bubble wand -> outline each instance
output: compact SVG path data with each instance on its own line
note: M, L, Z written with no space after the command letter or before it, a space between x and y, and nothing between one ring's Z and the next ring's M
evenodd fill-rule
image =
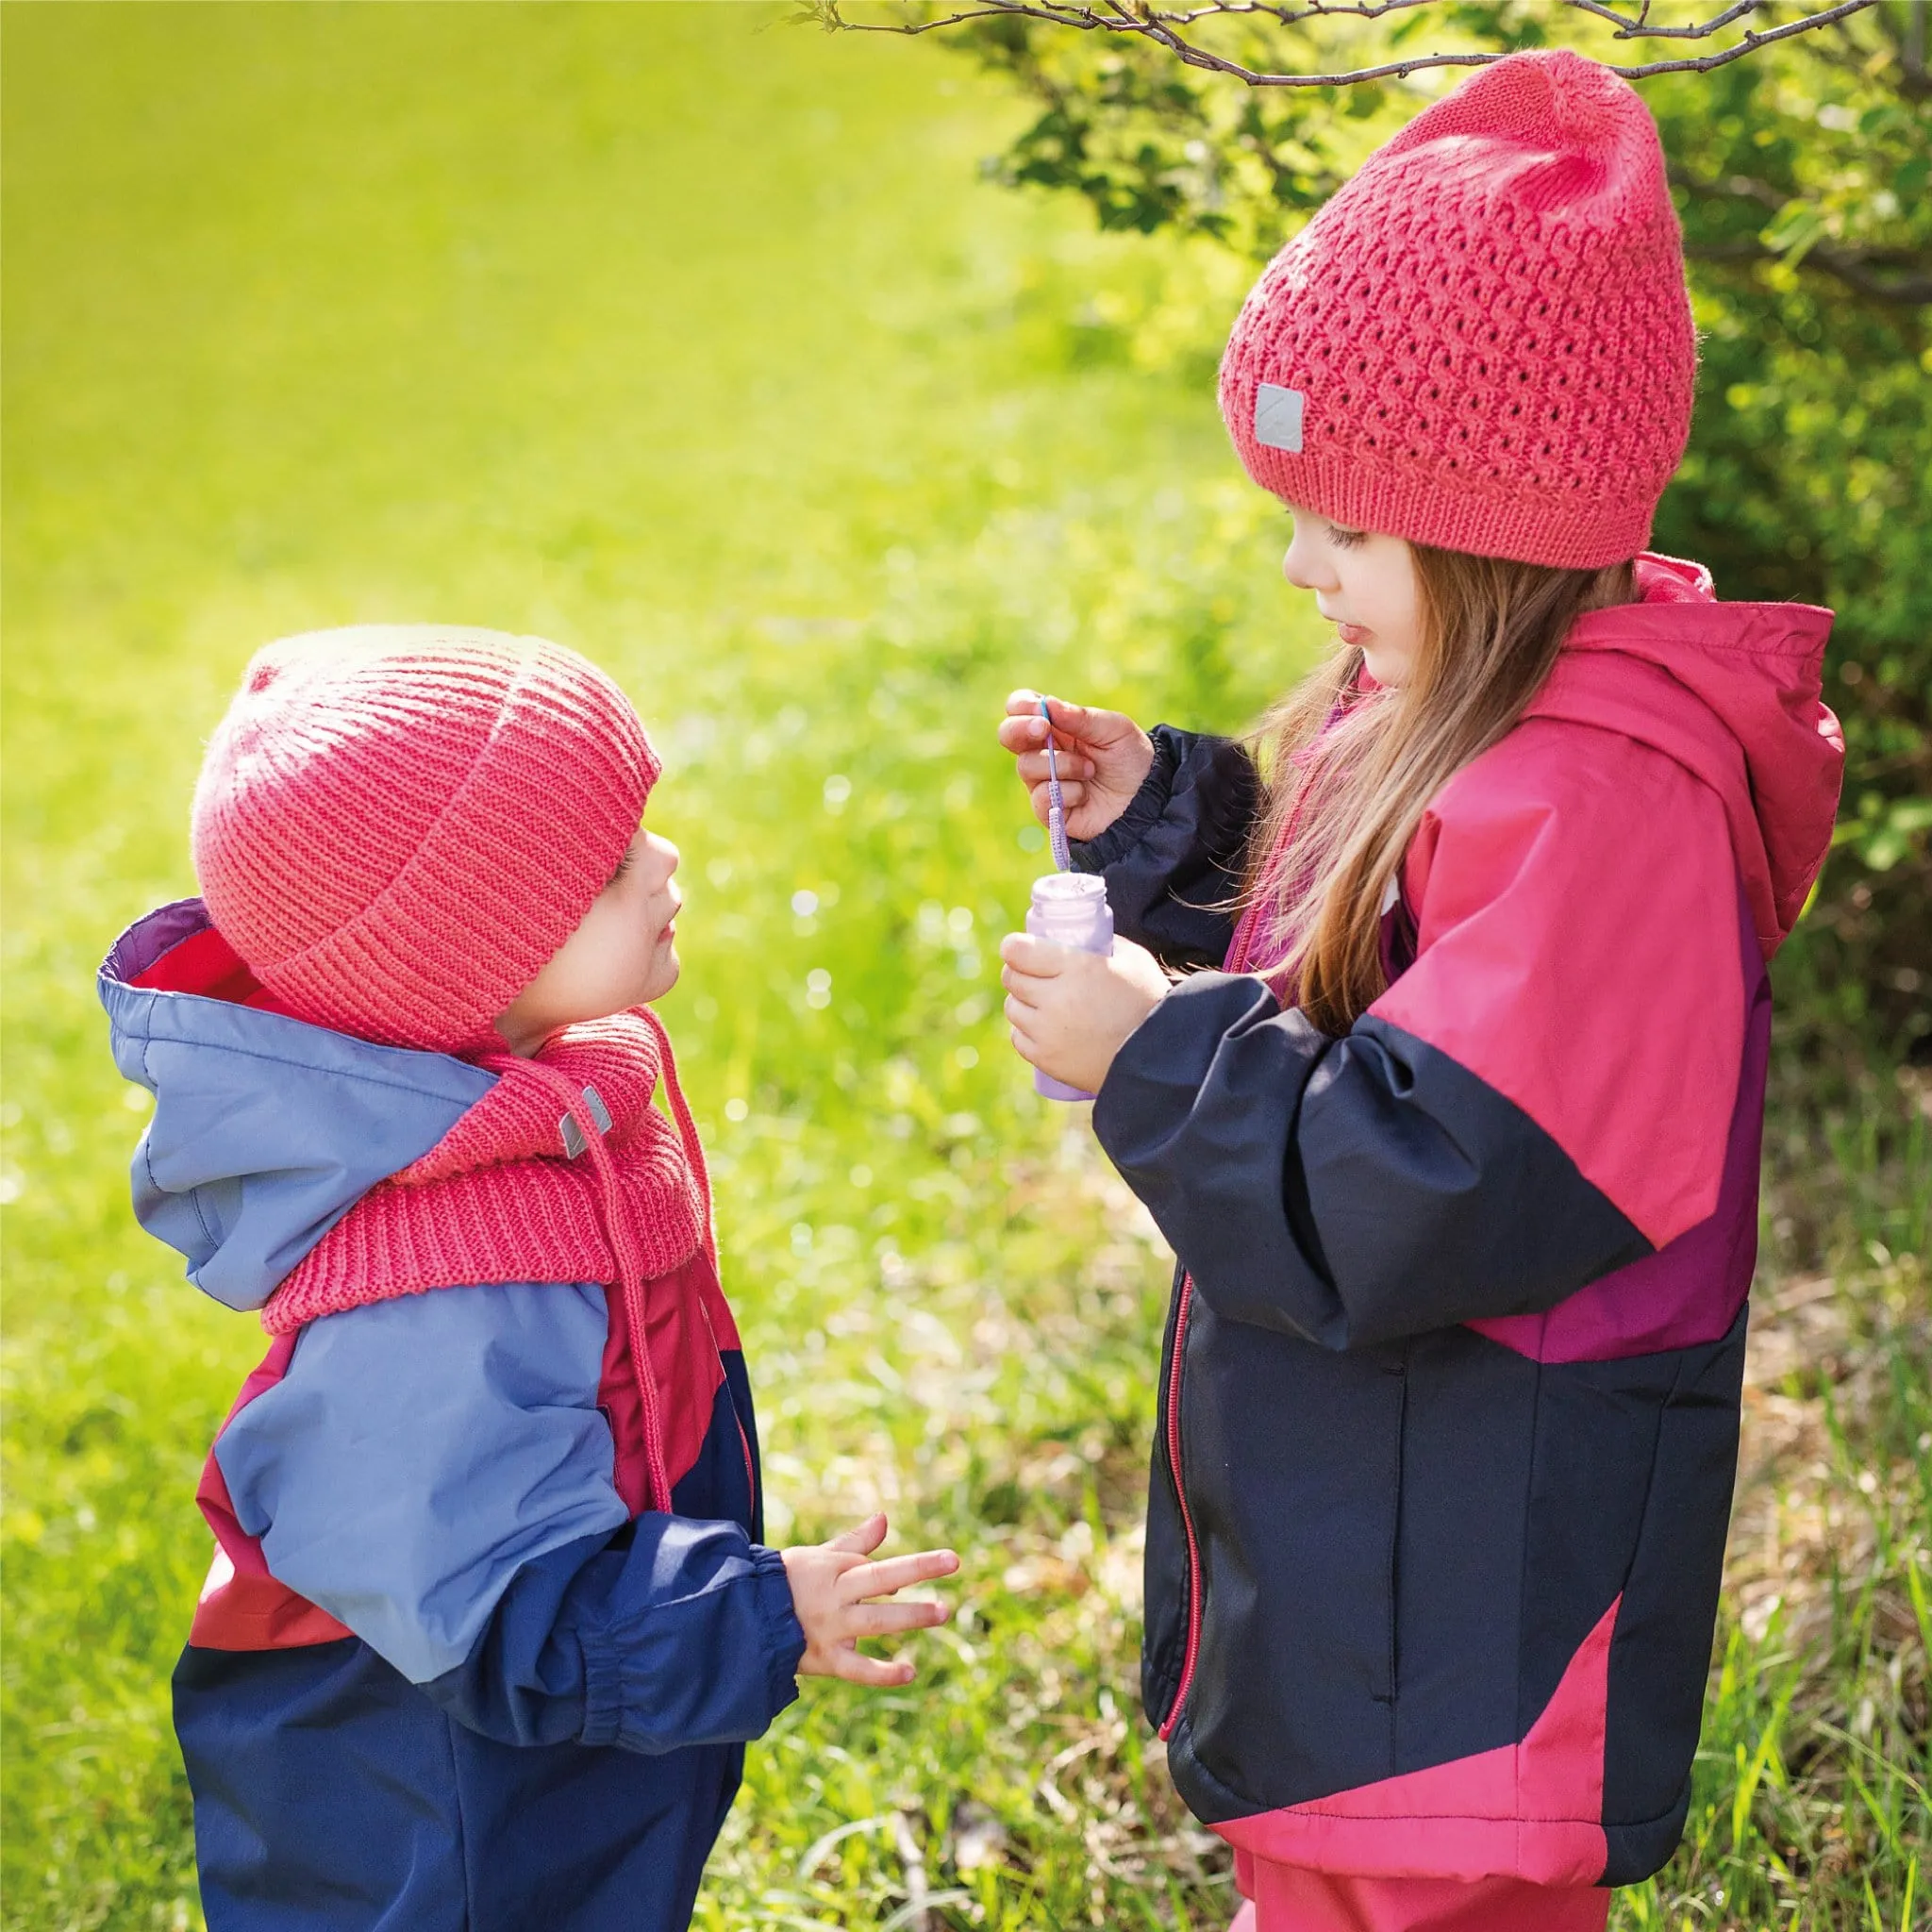
M1042 696L1039 699L1041 715L1047 724L1046 748L1049 765L1049 798L1048 829L1052 855L1058 871L1064 873L1071 871L1071 858L1066 829L1063 795L1058 773L1057 757L1048 698Z

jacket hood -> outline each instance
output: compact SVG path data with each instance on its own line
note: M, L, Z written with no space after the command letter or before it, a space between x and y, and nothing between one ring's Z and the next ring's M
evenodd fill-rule
M185 1256L189 1279L229 1308L255 1309L369 1189L429 1152L496 1083L496 1075L445 1055L376 1045L272 1011L196 898L163 907L127 928L103 963L97 980L119 1071L155 1094L156 1108L134 1153L131 1174L135 1212L144 1227Z
M1649 553L1637 560L1641 602L1591 612L1576 623L1547 682L1525 712L1615 730L1672 757L1720 795L1757 936L1768 958L1790 932L1825 858L1838 808L1844 755L1840 723L1821 698L1823 658L1833 618L1829 609L1797 603L1721 603L1703 566Z

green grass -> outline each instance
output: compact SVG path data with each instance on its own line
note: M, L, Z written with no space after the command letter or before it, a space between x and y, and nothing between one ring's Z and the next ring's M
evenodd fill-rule
M1224 1860L1176 1807L1135 1702L1140 1508L1164 1263L1074 1121L1035 1102L1003 1039L991 954L1041 861L989 729L1008 687L1034 682L1189 722L1235 724L1295 673L1312 641L1274 578L1274 524L1225 455L1199 346L1232 292L1217 258L1089 235L1075 211L1005 196L974 178L1017 114L958 63L765 27L773 13L747 8L8 8L4 9L7 1073L4 1924L22 1928L196 1925L185 1792L167 1724L166 1680L208 1554L191 1491L208 1439L262 1338L192 1291L128 1219L124 1163L141 1122L108 1063L92 969L122 923L190 886L184 819L199 746L248 652L268 636L331 622L442 618L542 631L588 650L625 680L670 757L652 816L686 851L685 982L665 1007L721 1177L726 1269L760 1392L777 1537L813 1535L883 1501L901 1542L953 1540L967 1558L957 1624L922 1643L920 1685L890 1699L815 1682L757 1751L700 1907L705 1925L1219 1926L1232 1910ZM1828 1245L1857 1292L1791 1305L1839 1324L1769 1391L1799 1444L1770 1474L1778 1590L1745 1566L1732 1593L1690 1848L1663 1881L1621 1905L1624 1924L1903 1926L1925 1897L1925 1203L1858 1124L1900 1114L1891 1093L1846 1115L1839 1155L1864 1191L1833 1189L1772 1274L1778 1292Z

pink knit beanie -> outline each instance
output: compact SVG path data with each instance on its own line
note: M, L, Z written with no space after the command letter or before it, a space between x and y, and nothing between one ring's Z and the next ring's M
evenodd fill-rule
M1442 548L1581 569L1620 561L1645 548L1657 501L1680 459L1689 429L1696 359L1678 227L1654 122L1630 85L1593 61L1561 50L1515 55L1477 73L1377 150L1265 271L1238 317L1220 372L1221 411L1251 477L1287 501L1338 522Z
M610 877L634 834L660 765L631 706L612 680L575 653L539 639L428 625L358 627L288 638L258 652L209 745L193 799L194 866L213 922L269 992L297 1017L379 1042L448 1052L501 1044L491 1023L571 935Z

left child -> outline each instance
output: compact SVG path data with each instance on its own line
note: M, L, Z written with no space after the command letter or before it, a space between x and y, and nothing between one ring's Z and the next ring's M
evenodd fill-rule
M218 1302L260 1313L273 1342L218 1434L196 1495L218 1545L175 1680L175 1718L192 1792L201 1891L210 1932L274 1927L669 1932L689 1923L705 1859L739 1785L744 1748L795 1695L799 1673L900 1686L912 1667L861 1655L858 1641L942 1623L943 1605L879 1600L958 1569L944 1550L866 1562L887 1533L882 1515L821 1547L764 1548L754 1410L736 1328L720 1289L706 1163L654 1002L675 983L676 849L640 824L661 765L627 699L601 671L558 645L490 632L408 625L315 633L258 653L209 746L193 804L193 854L203 897L160 908L121 937L99 975L119 1068L157 1097L132 1168L136 1211Z

